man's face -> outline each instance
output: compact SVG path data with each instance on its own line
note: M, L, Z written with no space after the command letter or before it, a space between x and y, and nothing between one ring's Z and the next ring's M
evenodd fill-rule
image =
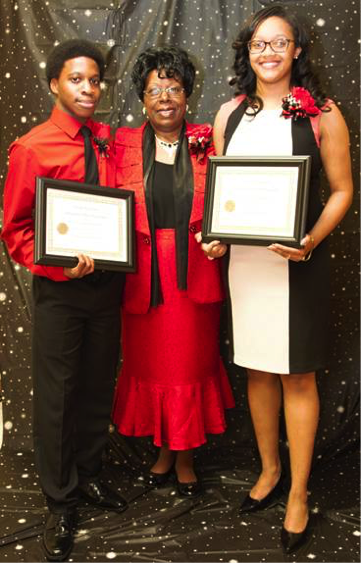
M93 59L86 57L77 57L66 61L58 78L53 78L50 83L51 92L56 95L56 106L60 109L73 116L79 121L83 123L94 114L96 108L99 102L101 93L99 69L97 64Z

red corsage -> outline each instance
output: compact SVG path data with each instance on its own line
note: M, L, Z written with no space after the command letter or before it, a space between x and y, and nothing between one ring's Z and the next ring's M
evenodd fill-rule
M198 161L202 163L207 153L208 148L212 145L212 127L209 125L204 125L193 129L185 134L188 138L188 144L190 151L190 153L196 155Z
M293 87L291 93L282 99L282 114L286 119L290 118L295 119L315 116L321 113L321 110L315 105L315 101L309 92L309 91L301 87Z

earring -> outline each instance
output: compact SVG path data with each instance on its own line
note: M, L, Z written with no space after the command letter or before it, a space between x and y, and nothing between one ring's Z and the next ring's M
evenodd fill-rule
M185 108L187 112L189 110L189 106L190 105L186 104L186 108Z
M147 114L147 112L145 106L143 106L142 111L143 115L146 116Z

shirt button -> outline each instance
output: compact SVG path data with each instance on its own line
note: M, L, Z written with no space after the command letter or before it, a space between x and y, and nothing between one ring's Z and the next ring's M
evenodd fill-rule
M144 237L143 240L144 244L149 245L150 243L150 238L148 237Z
M196 227L193 225L192 224L189 228L189 230L191 233L195 233L196 231Z

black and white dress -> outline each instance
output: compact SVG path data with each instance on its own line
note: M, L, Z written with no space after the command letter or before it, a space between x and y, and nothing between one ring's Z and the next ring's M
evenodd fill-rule
M309 261L294 262L286 259L262 246L244 245L232 245L230 249L229 274L229 285L232 315L234 363L246 368L279 374L304 373L324 367L327 349L327 334L329 299L329 263L327 245L323 242L314 252ZM312 163L310 196L307 226L308 232L323 209L319 194L319 174L321 167L319 151L309 118L294 121L281 116L281 109L263 110L253 118L245 113L245 104L241 103L230 117L226 129L225 154L235 156L252 156L312 155Z

